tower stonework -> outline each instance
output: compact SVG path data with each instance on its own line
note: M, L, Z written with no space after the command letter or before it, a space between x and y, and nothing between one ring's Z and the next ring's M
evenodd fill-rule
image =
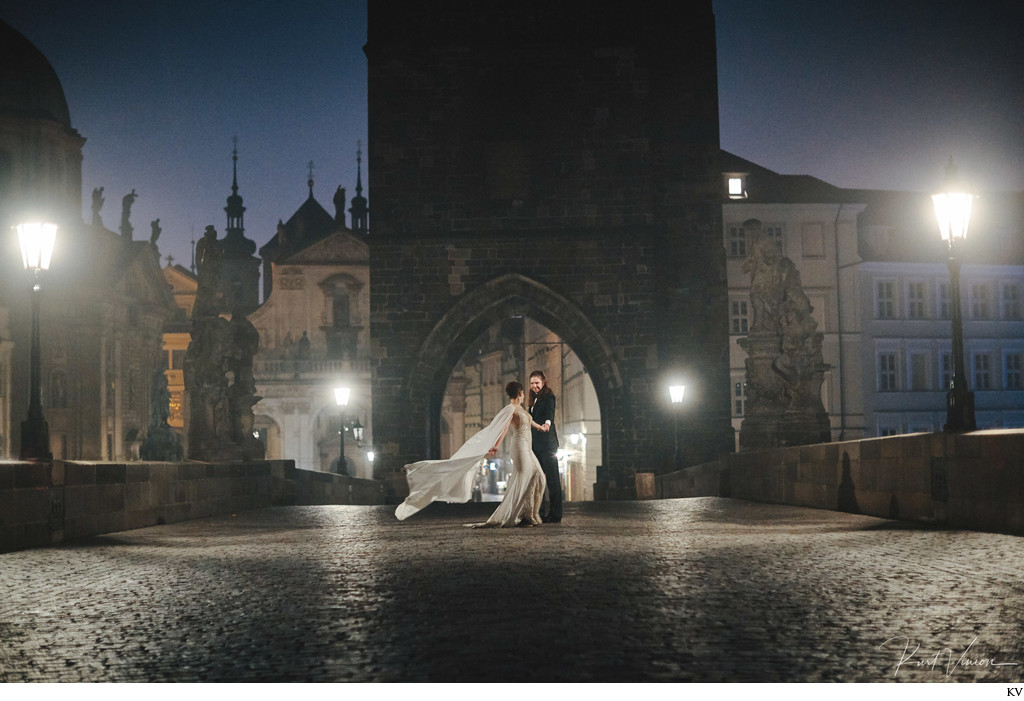
M370 0L368 30L370 188L375 202L374 228L370 236L372 371L377 475L400 487L403 464L439 456L439 420L446 380L462 353L489 325L515 315L529 316L558 334L580 357L592 379L600 404L604 469L614 494L629 495L635 473L671 470L676 416L668 397L668 382L684 378L688 402L679 415L679 465L696 464L730 451L727 285L720 227L719 139L714 17L710 4L642 0L628 6L596 0L450 0L440 3Z

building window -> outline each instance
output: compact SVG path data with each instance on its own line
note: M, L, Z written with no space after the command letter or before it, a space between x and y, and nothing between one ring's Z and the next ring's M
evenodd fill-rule
M740 176L727 176L727 185L728 195L730 199L743 199L747 197L747 194L745 188L744 178Z
M1020 286L1016 283L1004 283L1001 288L1001 317L1006 320L1021 320L1021 315Z
M877 314L876 318L881 319L891 319L895 316L894 311L895 307L894 284L892 281L878 281L876 287L876 304Z
M741 226L728 226L728 237L727 248L729 257L746 257L747 253L746 248L746 234L745 229Z
M974 355L974 376L975 382L973 387L977 390L987 390L992 388L991 381L990 356L985 353L979 353Z
M951 319L950 302L950 287L949 283L940 283L938 288L939 306L939 318L944 319Z
M731 302L731 333L735 335L744 335L748 333L748 301L737 300Z
M888 352L878 354L878 388L880 392L886 392L897 391L898 387L897 380L898 376L897 369L897 358L896 353Z
M783 254L783 227L780 225L767 225L763 227L763 235L772 241L776 250L779 254Z
M922 282L909 282L907 288L908 319L925 319L925 284Z
M881 437L900 435L900 431L898 427L890 425L879 425L878 434Z
M802 254L804 258L823 258L825 254L824 251L824 236L822 224L817 223L812 224L804 224L802 228Z
M951 353L946 352L941 355L941 371L942 385L940 389L947 390L951 387L953 371L952 368L952 358Z
M350 327L350 298L348 292L344 289L340 287L335 287L332 291L331 299L332 301L332 319L334 328L346 328Z
M734 382L733 391L733 415L739 417L744 415L744 409L746 397L746 383L742 381Z
M911 391L924 391L930 389L928 381L928 354L915 352L910 354L909 361L909 382Z
M1019 390L1024 389L1024 382L1022 382L1022 369L1024 369L1024 354L1018 351L1008 352L1004 354L1004 389L1009 390Z
M991 303L988 283L977 283L971 285L972 319L987 319L991 318Z

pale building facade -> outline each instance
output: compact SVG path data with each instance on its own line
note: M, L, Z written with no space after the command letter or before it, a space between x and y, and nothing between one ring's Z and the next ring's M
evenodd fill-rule
M256 427L267 444L267 457L294 459L297 468L320 471L336 470L341 447L340 431L345 430L345 453L348 475L369 479L373 477L371 454L373 448L369 364L369 251L364 239L344 226L344 190L336 197L337 215L332 218L313 197L311 181L309 198L289 221L279 225L277 234L263 248L265 301L249 318L260 334L260 348L253 365L260 401L254 408ZM343 409L336 404L334 388L344 386L350 389L349 405ZM362 440L356 441L354 427L362 426Z
M951 363L950 281L946 246L940 239L928 194L839 189L808 176L784 176L723 152L723 241L728 257L732 422L737 435L744 416L745 352L737 345L751 323L750 278L744 268L750 224L775 239L782 253L794 262L823 337L822 351L827 370L821 396L830 417L833 441L943 429ZM975 207L968 239L960 252L966 371L969 388L974 391L978 428L1024 427L1024 341L1024 247L1022 198L1021 194L981 196Z

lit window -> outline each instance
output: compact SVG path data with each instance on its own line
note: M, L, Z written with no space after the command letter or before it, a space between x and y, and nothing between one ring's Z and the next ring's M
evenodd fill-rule
M728 194L730 199L742 199L746 197L746 193L744 187L744 179L741 177L736 177L728 177Z

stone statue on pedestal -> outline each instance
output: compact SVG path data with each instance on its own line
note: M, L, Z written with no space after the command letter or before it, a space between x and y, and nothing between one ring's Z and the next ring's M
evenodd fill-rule
M128 240L132 240L133 234L133 228L130 222L130 210L135 200L138 196L133 188L131 192L125 195L122 200L122 212L120 230L121 235Z
M104 189L102 186L92 191L92 203L91 207L92 215L92 220L91 222L93 226L102 227L103 225L102 219L100 215L100 211L102 208L105 201L103 194Z
M140 455L143 460L152 461L180 461L183 457L183 449L179 438L168 423L170 408L170 394L168 390L166 373L159 366L154 372L152 380L150 421L145 438L140 448Z
M746 362L746 380L747 400L740 432L740 450L754 450L830 441L830 422L821 399L821 389L824 373L831 367L824 363L821 348L823 334L817 331L817 323L812 316L813 309L802 287L800 274L791 260L781 255L774 241L762 233L760 221L752 220L743 223L751 246L743 268L751 277L751 298L752 320L748 336L738 341L748 355Z
M206 461L232 461L264 459L263 444L251 434L254 418L252 407L261 399L256 396L252 362L259 345L259 334L242 312L236 296L225 295L222 290L220 264L223 255L213 226L208 226L196 249L198 286L192 321L191 340L184 364L185 386L189 404L189 459ZM230 322L220 315L231 310Z

